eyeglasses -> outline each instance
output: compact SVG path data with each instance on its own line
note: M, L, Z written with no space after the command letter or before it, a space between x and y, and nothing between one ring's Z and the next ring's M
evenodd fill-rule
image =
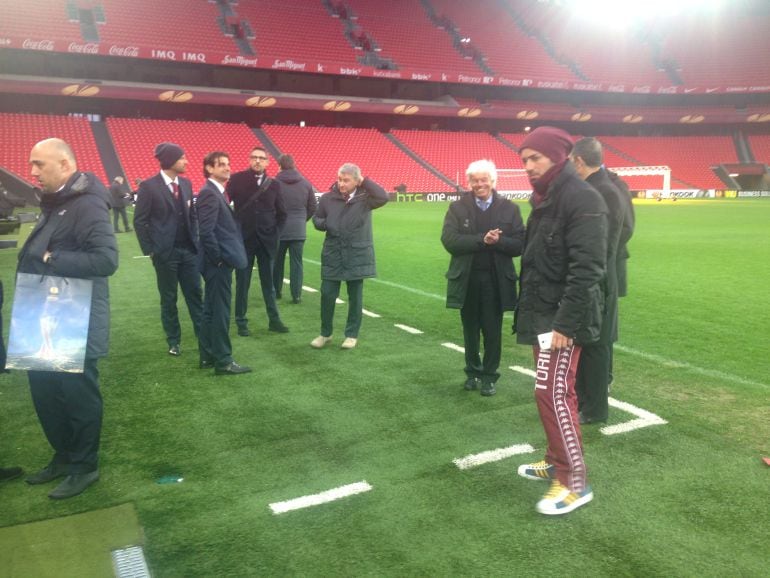
M264 156L252 156L254 155L250 156L250 159L255 160L265 161L269 159L268 158Z

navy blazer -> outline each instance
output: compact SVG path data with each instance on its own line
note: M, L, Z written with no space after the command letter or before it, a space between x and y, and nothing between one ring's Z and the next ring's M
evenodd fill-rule
M211 181L207 180L197 197L196 206L199 228L199 237L205 260L208 265L218 266L225 265L238 270L247 267L247 259L240 230L223 195Z
M172 194L159 172L153 177L142 181L139 187L134 214L134 227L143 255L156 255L163 259L170 254L174 246L176 231L176 209ZM179 176L178 180L184 208L183 212L191 246L197 252L198 237L197 220L193 203L192 186L189 180Z
M232 174L226 189L234 204L234 215L241 228L244 241L251 251L254 246L260 244L273 256L277 251L279 236L279 228L286 221L286 214L281 193L280 183L271 178L266 176L261 185L257 187L257 173L250 169Z

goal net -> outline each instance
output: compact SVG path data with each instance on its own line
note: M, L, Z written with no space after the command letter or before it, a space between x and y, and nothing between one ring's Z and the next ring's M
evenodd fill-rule
M616 173L625 180L631 190L646 190L658 193L661 197L666 198L671 197L671 169L667 166L638 166L636 167L608 167L608 169ZM532 187L524 169L497 169L498 176L496 186L497 192L515 195L519 195L523 193L531 193Z

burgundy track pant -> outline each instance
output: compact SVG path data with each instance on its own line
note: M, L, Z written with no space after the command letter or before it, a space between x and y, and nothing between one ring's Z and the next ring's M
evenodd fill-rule
M555 351L541 349L535 344L533 350L536 368L535 389L536 402L546 435L548 444L545 460L556 467L556 476L560 483L572 491L581 492L586 488L586 468L583 458L582 441L575 388L576 373L581 350L578 345Z

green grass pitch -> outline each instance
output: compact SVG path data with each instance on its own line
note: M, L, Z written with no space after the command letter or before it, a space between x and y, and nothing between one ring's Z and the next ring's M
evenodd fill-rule
M621 338L616 351L612 397L657 415L669 423L606 436L595 426L584 429L585 453L595 501L569 515L552 519L533 510L546 485L517 477L518 464L542 458L544 437L534 403L532 379L508 367L532 365L530 349L516 345L506 316L502 372L497 395L489 399L463 389L463 355L441 344L463 344L459 312L443 307L447 256L439 240L446 204L392 203L373 214L379 278L365 282L364 308L380 317L365 317L357 349L340 350L346 304L338 306L335 340L327 349L313 350L308 344L319 332L319 294L306 291L301 305L279 303L289 334L270 334L259 291L251 291L251 338L232 337L235 359L256 369L249 375L217 377L197 369L197 349L183 304L183 355L175 359L166 354L154 274L132 234L119 234L120 268L111 281L112 313L111 354L100 365L105 408L100 481L83 495L60 503L46 498L48 489L11 481L0 487L0 528L132 502L144 531L146 557L155 576L767 576L770 527L770 470L760 459L770 454L770 340L770 202L758 200L637 203L637 231L629 246L629 296L621 301ZM0 375L0 465L21 465L32 471L51 457L31 404L25 374ZM366 480L372 490L325 504L275 515L269 505ZM531 444L535 451L461 471L452 463L455 458L519 444ZM321 235L311 229L305 248L305 285L319 288ZM16 251L0 250L0 274L6 286L6 333L12 298ZM626 423L635 416L612 408L610 424ZM171 473L185 478L181 484L156 484L156 479ZM423 333L408 333L394 324L410 326ZM3 556L11 556L0 543L0 576Z

